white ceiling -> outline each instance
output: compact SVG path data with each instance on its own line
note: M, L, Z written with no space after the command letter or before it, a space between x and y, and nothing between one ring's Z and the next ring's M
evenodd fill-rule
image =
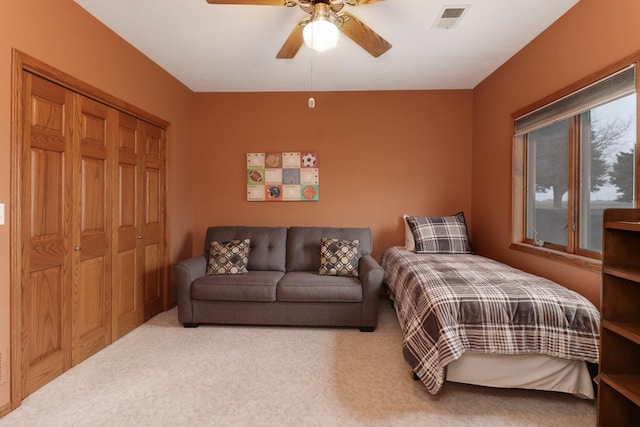
M323 53L313 52L304 45L294 59L275 59L276 54L296 24L309 16L298 7L243 5L210 5L204 0L73 0L103 23L192 90L196 92L397 90L470 89L474 87L572 7L579 0L388 0L344 9L362 21L394 46L377 59L342 34L337 48ZM432 29L443 6L470 6L456 27L451 29Z

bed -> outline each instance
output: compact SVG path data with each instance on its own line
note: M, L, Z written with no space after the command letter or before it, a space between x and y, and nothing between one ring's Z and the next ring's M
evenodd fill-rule
M425 253L415 253L426 247L419 242L424 236L416 225L412 230L416 238L416 248L394 247L387 249L382 255L381 264L385 272L385 279L403 334L403 356L415 374L432 394L439 393L445 380L493 387L534 389L565 392L584 398L594 398L593 382L587 364L599 362L599 311L584 297L549 280L521 271L487 258L472 254L468 245L459 250L455 248L456 232L446 229L447 243Z

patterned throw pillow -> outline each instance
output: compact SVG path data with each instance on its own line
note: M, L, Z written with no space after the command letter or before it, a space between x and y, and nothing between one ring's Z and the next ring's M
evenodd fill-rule
M460 212L452 216L434 217L408 217L407 221L414 236L416 253L431 253L448 254L471 253L470 244L463 212Z
M234 240L221 243L213 241L209 250L209 258L207 271L207 275L223 275L244 274L248 272L247 267L250 248L250 239Z
M321 238L321 246L319 275L346 276L358 277L358 269L360 253L359 250L359 240L345 240L326 238Z

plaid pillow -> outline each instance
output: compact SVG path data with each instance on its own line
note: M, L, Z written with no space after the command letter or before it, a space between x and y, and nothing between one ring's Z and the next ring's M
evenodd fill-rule
M359 252L359 240L341 240L337 239L321 238L321 246L319 275L346 276L358 277L358 269L360 253Z
M464 214L461 212L452 216L434 217L408 217L407 221L414 237L415 241L415 253L439 253L444 254L471 253L469 238L468 237Z
M206 275L223 275L244 274L248 272L247 267L250 248L250 239L234 240L233 241L220 243L216 241L212 241L209 251L209 260Z

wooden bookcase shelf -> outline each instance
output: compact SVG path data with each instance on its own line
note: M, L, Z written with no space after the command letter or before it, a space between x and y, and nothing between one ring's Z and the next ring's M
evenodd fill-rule
M598 425L604 426L615 425L640 425L640 209L608 209L604 211L603 232L603 254L602 269L601 344L598 405Z
M640 375L612 375L602 374L599 380L608 384L618 392L637 405L640 405Z
M640 268L632 266L628 267L620 266L622 267L612 267L614 266L604 267L603 265L603 273L618 277L632 281L639 282L638 286L640 286Z
M602 324L602 328L613 332L637 344L640 344L640 323L632 323L616 322L605 320L603 320Z
M634 221L609 221L604 223L604 228L611 229L622 230L640 232L640 222Z

